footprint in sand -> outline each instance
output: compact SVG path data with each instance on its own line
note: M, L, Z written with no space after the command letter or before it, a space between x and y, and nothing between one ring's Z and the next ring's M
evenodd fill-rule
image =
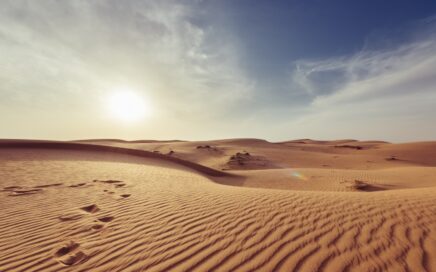
M95 179L97 180L93 180L93 182L103 183L104 184L113 185L115 189L120 188L124 188L128 185L123 181L117 180L99 180ZM115 194L115 192L107 189L104 189L103 192L104 192L111 195ZM120 199L127 198L131 196L131 194L121 194L120 197Z
M83 216L83 214L71 213L72 214L67 214L59 216L58 219L61 221L74 221L82 218Z
M34 194L43 191L41 188L27 188L19 186L7 186L9 187L4 187L2 191L11 193L8 195L11 196L16 196Z
M95 224L93 225L92 225L90 229L93 230L102 230L104 228L104 224Z
M93 180L93 182L96 182L108 184L112 184L117 188L125 187L127 185L123 182L125 181L115 180Z
M68 186L72 188L77 188L82 187L86 185L86 183L77 183L79 184L75 184Z
M71 241L66 244L57 250L54 254L55 259L60 263L66 266L70 266L79 263L86 261L88 257L84 252L79 249L79 244L73 241Z
M96 204L90 204L92 205L85 206L81 208L80 209L88 213L93 214L101 210L100 209ZM99 222L106 223L110 222L115 218L112 216L103 216L96 219L95 222ZM104 228L105 224L103 224L97 223L99 224L95 224L90 227L90 230L100 230ZM73 217L73 219L71 220L73 220L77 217ZM69 219L69 217L65 217L64 220L65 218Z
M98 221L106 223L109 222L110 222L115 218L112 216L106 216L98 218Z
M37 188L39 189L19 189L7 190L11 193L7 196L20 196L36 194L41 192L44 190Z
M63 185L63 183L52 183L54 184L50 184L42 185L35 186L32 188L42 188L55 187Z
M81 208L80 209L88 213L95 213L99 211L100 210L96 204L90 204L92 205L85 206Z
M88 229L88 230L95 231L103 231L107 230L106 225L107 227L107 223L111 222L114 218L113 216L103 216L105 217L96 218L98 219L94 220L95 224L91 225Z
M110 184L124 184L124 182L119 180L93 180L93 182L98 182Z
M97 218L97 219L93 221L96 222L96 223L89 227L89 230L97 231L101 231L106 229L107 224L105 224L110 222L115 218L112 216L105 216L103 217Z
M9 187L5 187L4 186L3 191L12 191L18 189L22 189L22 187L20 186L7 186Z

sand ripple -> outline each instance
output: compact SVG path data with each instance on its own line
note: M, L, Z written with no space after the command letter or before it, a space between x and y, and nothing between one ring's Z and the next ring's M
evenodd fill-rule
M0 163L1 187L7 190L0 192L0 271L436 271L436 188L427 188L373 192L317 192L289 191L234 187L217 184L195 172L164 166L103 161L43 160L35 161L16 160ZM38 193L17 197L9 197L10 191L38 186ZM120 182L93 182L93 180L115 180ZM87 184L76 188L70 186L80 182ZM126 186L115 187L120 183Z

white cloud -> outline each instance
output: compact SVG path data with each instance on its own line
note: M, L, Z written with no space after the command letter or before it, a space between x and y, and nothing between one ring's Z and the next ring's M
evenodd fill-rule
M425 40L413 41L395 48L375 51L364 50L353 55L314 61L299 61L292 75L295 84L306 91L312 97L312 101L303 114L287 125L310 135L319 135L319 137L330 138L344 137L390 139L395 140L430 139L436 137L436 131L430 127L436 120L434 109L436 98L436 36L428 36Z
M0 94L3 102L7 101L26 106L49 105L55 108L57 103L64 106L75 103L77 107L91 107L97 97L117 85L127 85L149 93L161 106L179 114L185 112L189 115L200 114L205 104L219 113L223 105L230 105L248 97L254 83L247 77L239 64L238 51L229 33L223 33L217 38L212 26L199 25L192 22L198 12L195 2L161 1L47 1L3 1L0 5L0 64L2 68Z

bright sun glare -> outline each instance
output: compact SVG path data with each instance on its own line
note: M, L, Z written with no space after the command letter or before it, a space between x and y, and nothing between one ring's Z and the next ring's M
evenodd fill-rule
M122 89L116 91L110 95L108 103L108 108L112 116L124 122L134 122L139 121L144 118L151 114L151 110L150 106L145 98L141 96L137 93L129 89Z

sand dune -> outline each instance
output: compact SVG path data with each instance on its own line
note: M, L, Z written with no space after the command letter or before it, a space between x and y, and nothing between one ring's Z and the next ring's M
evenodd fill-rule
M0 141L0 206L0 271L436 271L436 143L391 144L382 142L336 141L332 142L300 141L275 144L253 138L204 142L157 142L87 141L78 143L19 141ZM249 152L247 164L229 167L228 160L238 152ZM264 158L268 163L253 168L251 156ZM334 147L338 145L358 145L362 148Z
M198 171L211 176L226 176L230 174L212 169L208 167L185 160L169 156L165 156L161 154L142 150L106 145L102 145L82 144L66 142L46 141L29 141L23 140L19 141L13 140L2 140L0 143L0 148L14 148L37 149L49 149L62 150L85 151L108 152L122 154L126 154L139 157L157 159L173 162Z

